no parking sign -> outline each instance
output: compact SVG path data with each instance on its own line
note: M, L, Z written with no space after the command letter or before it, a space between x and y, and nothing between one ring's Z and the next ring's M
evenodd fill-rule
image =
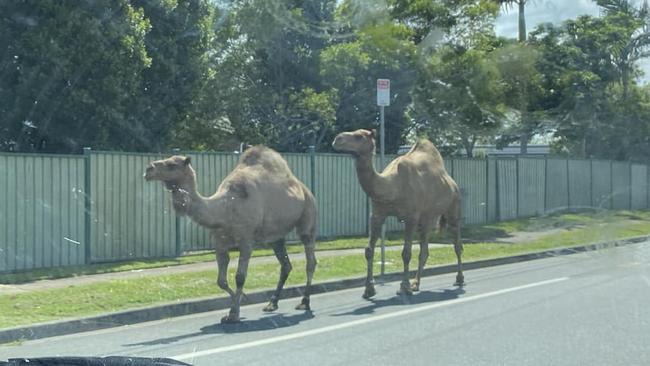
M390 79L377 79L377 106L390 106Z

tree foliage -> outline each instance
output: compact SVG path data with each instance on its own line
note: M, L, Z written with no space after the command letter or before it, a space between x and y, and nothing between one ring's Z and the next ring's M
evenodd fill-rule
M418 135L427 135L447 152L472 151L476 143L525 144L534 136L552 138L556 150L573 156L644 160L650 151L650 91L638 82L643 75L638 63L650 55L650 6L625 0L596 0L603 13L599 16L581 16L556 25L544 24L526 33L524 10L528 0L388 0L376 2L357 0L96 0L92 1L22 0L0 3L0 150L78 153L82 147L139 151L161 151L173 148L205 150L232 150L243 144L263 143L283 151L304 151L313 144L320 151L329 151L332 138L340 131L379 126L379 110L375 102L377 78L391 79L391 105L386 108L387 149L392 152ZM494 28L497 12L518 7L521 35L518 40L496 38Z

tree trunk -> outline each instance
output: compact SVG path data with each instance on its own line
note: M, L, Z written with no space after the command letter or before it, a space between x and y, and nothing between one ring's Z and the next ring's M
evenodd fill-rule
M526 41L527 35L526 29L525 12L525 6L526 0L520 0L516 3L518 4L519 26L518 28L519 30L519 42L523 43L524 42Z
M468 158L472 158L474 157L473 152L476 142L476 138L471 138L473 139L465 139L462 143L465 150Z
M623 101L627 101L629 92L629 86L630 74L629 70L630 70L627 64L623 63L621 66L621 75L623 91Z
M527 149L529 137L528 133L522 133L520 136L520 151L521 155L526 155L527 153Z

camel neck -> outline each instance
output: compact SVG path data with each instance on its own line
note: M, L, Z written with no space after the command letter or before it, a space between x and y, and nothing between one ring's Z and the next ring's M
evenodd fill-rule
M180 182L172 188L172 196L174 208L177 212L188 216L200 225L206 226L210 226L212 223L210 219L213 215L208 214L209 199L201 195L198 191L196 181L194 177L190 177L186 181Z
M374 168L373 159L372 155L358 155L355 160L357 173L360 184L362 188L366 193L366 194L372 198L377 197L381 191L386 179L380 175Z

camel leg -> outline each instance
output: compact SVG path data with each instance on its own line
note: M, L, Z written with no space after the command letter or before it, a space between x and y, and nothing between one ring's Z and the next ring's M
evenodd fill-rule
M412 250L412 236L415 226L416 221L411 219L407 219L405 223L405 237L403 249L401 254L403 261L403 279L400 286L400 291L397 293L400 295L408 295L412 294L411 287L409 281L409 266L411 258Z
M455 253L457 257L457 273L456 282L453 284L456 286L464 286L464 276L462 272L462 262L461 258L463 251L463 245L461 239L461 229L460 218L457 217L449 221L450 227L453 231L454 235L454 247Z
M385 216L379 215L373 213L371 220L370 235L368 247L365 248L365 256L367 263L367 275L364 294L362 296L364 299L368 299L377 294L374 287L373 270L374 252L377 241L381 234L381 228L385 220Z
M249 245L240 245L240 253L236 275L236 291L232 297L233 301L229 314L221 319L221 323L230 323L239 322L240 308L240 304L243 293L243 288L247 274L247 270L252 250Z
M276 257L280 263L281 267L279 280L276 289L269 302L263 309L263 311L268 312L274 311L278 309L278 303L282 290L292 268L286 249L285 242L284 238L273 243L273 249Z
M428 225L422 225L420 232L420 251L419 255L418 268L414 282L411 285L411 290L415 292L419 291L419 287L421 279L422 274L427 260L429 256L429 246L428 239L430 228Z
M229 294L231 298L231 302L234 303L235 292L229 287L227 278L228 266L230 259L229 253L227 248L220 249L218 248L216 253L218 269L218 278L217 283L220 288Z
M296 310L311 310L310 306L310 302L311 288L313 276L317 263L315 255L315 245L313 235L308 238L301 238L304 244L306 259L306 268L307 280L304 294L300 304L296 306Z

